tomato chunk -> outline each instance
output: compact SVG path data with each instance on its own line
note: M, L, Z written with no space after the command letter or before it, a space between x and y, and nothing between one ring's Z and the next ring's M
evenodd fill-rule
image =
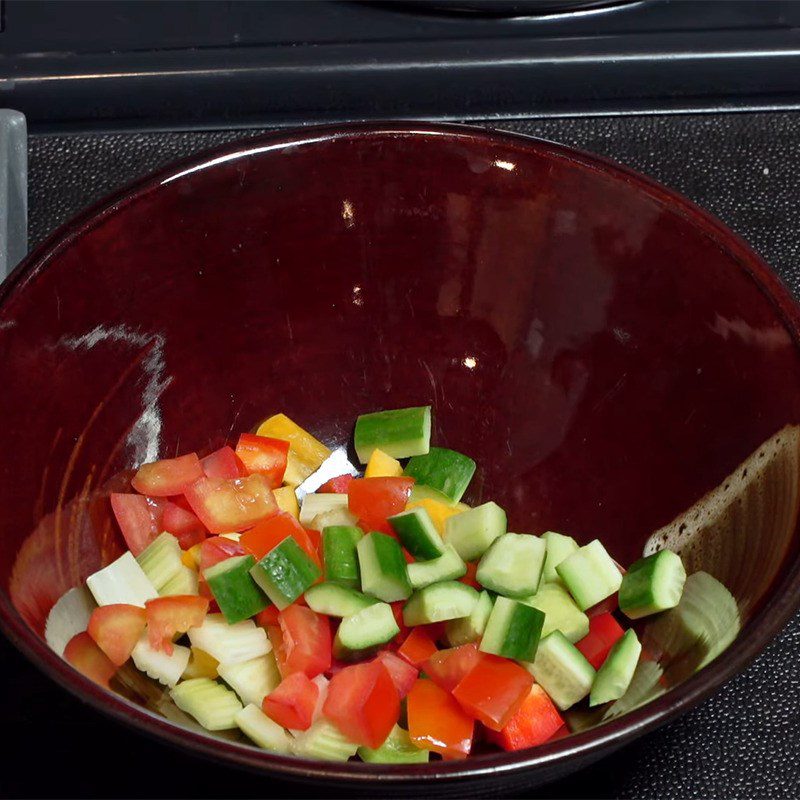
M149 643L154 649L162 650L170 656L173 651L172 637L178 633L185 633L191 628L202 625L209 607L209 602L207 598L194 595L176 595L157 598L147 601L145 605Z
M595 669L599 668L605 660L609 652L618 639L622 637L625 631L619 624L611 613L605 613L589 618L589 633L574 645L581 652Z
M407 698L408 731L412 740L417 747L434 751L450 759L465 758L471 751L474 733L474 721L461 707L451 694L428 679L419 679L412 688Z
M131 493L111 493L110 498L112 509L128 548L134 556L138 555L163 531L163 500L158 500Z
M117 668L98 646L88 632L82 632L71 638L64 650L64 659L84 675L104 687L109 688L109 682L116 672Z
M458 647L440 650L435 653L424 662L422 669L434 683L448 692L452 692L465 676L474 668L478 661L485 657L478 649L476 643L469 643Z
M249 474L257 473L263 475L267 480L271 488L277 488L282 484L287 465L290 442L285 440L244 433L238 439L235 453L244 465Z
M257 614L255 618L256 624L266 630L271 626L279 626L279 621L280 611L275 605L270 605Z
M374 749L381 746L398 720L400 711L400 697L389 673L378 660L344 668L331 678L322 713L340 729L342 733L354 742Z
M87 632L98 646L115 666L122 666L128 659L144 631L146 623L146 613L144 608L127 604L111 604L96 608L92 613L87 628Z
M261 474L254 474L247 477L234 479L223 479L203 477L193 483L184 493L192 509L210 532L219 533L238 531L250 528L260 520L277 513L279 509L266 479Z
M564 721L548 695L538 684L534 684L521 705L500 731L492 735L493 740L506 751L515 751L539 745L553 738L564 726Z
M289 536L293 537L310 558L321 568L321 564L318 551L309 534L292 515L285 512L281 512L260 522L240 537L240 544L258 560L262 558L281 542Z
M415 479L404 477L385 477L383 478L361 478L351 481L348 488L348 508L358 518L362 525L371 530L391 530L386 518L404 511Z
M200 545L200 560L199 565L201 574L207 569L222 561L235 556L247 555L248 551L238 542L226 537L218 536L205 539Z
M277 723L286 728L297 730L307 730L312 723L314 712L319 696L319 686L301 672L296 672L283 679L276 689L264 698L262 705L263 712Z
M172 534L177 538L182 549L186 550L205 539L207 532L201 521L190 509L185 499L181 496L164 500L162 523L164 530Z
M437 646L423 626L413 628L407 637L398 649L397 654L416 667L419 667L438 651Z
M194 452L186 455L171 459L164 459L142 465L133 478L131 482L134 489L142 494L157 497L164 497L181 494L193 483L204 475L199 459Z
M330 669L332 652L332 640L329 619L305 606L293 604L282 611L279 616L284 665L287 673L302 672L310 679Z
M318 493L325 493L348 494L348 487L354 478L355 477L349 474L344 474L330 479L320 486L317 490Z
M400 657L389 651L385 650L378 654L376 660L381 662L390 675L401 699L406 696L417 679L419 670Z
M246 476L247 472L244 465L231 447L226 445L200 460L201 466L206 477L211 478L233 479Z
M279 624L267 625L267 635L272 647L280 674L284 678L288 676L290 672L286 664L286 656L284 647L282 630Z
M496 731L501 730L526 699L534 682L532 677L527 671L512 660L484 654L452 691L453 696L467 713L480 721L489 728Z

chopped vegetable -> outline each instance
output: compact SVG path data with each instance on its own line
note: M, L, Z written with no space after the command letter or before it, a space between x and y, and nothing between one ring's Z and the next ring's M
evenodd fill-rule
M359 564L362 591L386 602L391 602L407 598L412 593L407 572L406 561L397 540L385 534L374 532L363 537L356 546Z
M244 530L251 527L264 518L279 512L268 482L261 474L254 474L246 477L234 479L209 478L203 477L196 481L186 490L185 495L194 512L211 533L221 533Z
M179 572L167 582L159 592L163 596L199 594L199 577L196 571L187 567L182 564Z
M276 488L281 486L287 466L289 447L289 442L285 440L243 433L237 443L235 453L249 474L257 473L263 475L271 488Z
M189 661L181 677L187 679L197 677L203 677L214 678L218 677L218 672L219 662L209 654L199 648L191 647L191 651Z
M255 581L273 603L281 610L285 609L302 595L321 575L321 571L311 558L304 552L293 538L286 538L276 546L251 568L250 573Z
M513 751L534 747L547 741L564 725L564 721L548 695L540 685L534 684L531 688L528 696L502 729L492 737L504 750Z
M526 534L505 533L494 541L481 558L475 577L479 583L490 590L511 598L523 598L534 594L538 589L544 562L546 545L544 541L534 536Z
M475 589L457 581L443 581L428 586L415 592L403 608L403 619L406 626L423 625L465 617L470 615L478 602L479 594Z
M404 458L428 453L430 447L431 415L430 406L376 412L360 415L356 421L354 439L355 448L360 462L366 464L376 448L395 458Z
M407 695L419 675L419 670L403 659L388 650L383 650L377 655L376 660L380 661L389 673L397 690L401 700Z
M281 612L279 619L280 629L282 637L281 654L283 661L283 671L285 675L295 672L304 672L310 679L330 669L331 662L332 637L328 618L315 612L309 608L297 605L292 605Z
M376 448L371 455L365 470L365 478L382 477L400 477L403 473L403 467L399 461L381 450Z
M141 494L156 497L167 497L182 494L193 483L205 474L196 453L191 453L186 455L170 459L165 459L142 465L131 481L133 488Z
M395 725L383 744L377 750L362 746L358 748L358 754L366 763L393 764L426 763L429 759L429 751L417 747L412 741L407 731Z
M451 581L463 577L467 572L468 567L455 550L450 544L445 544L443 555L428 561L420 561L412 562L407 565L407 572L410 583L413 589L421 589L432 584L444 581Z
M144 631L146 623L146 611L140 607L124 604L113 604L99 607L94 610L88 623L87 632L102 651L116 667L122 666L130 657L133 650Z
M237 728L236 717L243 707L234 693L220 684L207 678L196 678L179 683L170 691L170 695L177 706L183 711L196 719L198 723L208 730L213 731Z
M203 575L221 611L229 623L236 623L254 616L265 608L270 602L253 579L250 572L256 562L252 555L241 555L224 560L205 570Z
M679 555L667 550L663 550L634 562L624 575L619 590L619 608L629 618L636 619L675 607L680 600L686 579L686 573Z
M386 603L372 603L353 614L343 619L338 629L334 642L334 656L341 660L352 660L362 658L372 652L379 646L392 640L400 631L393 614L391 606Z
M575 600L579 608L584 611L618 591L622 581L622 574L599 540L594 540L578 550L557 565L556 571Z
M237 664L268 653L271 647L264 630L256 626L251 619L230 625L221 614L208 614L200 627L191 628L188 633L192 645L198 647L211 655L221 664Z
M453 759L466 758L471 751L474 733L474 721L461 707L451 694L429 680L419 679L412 688L407 698L407 714L410 740L419 748L433 751Z
M446 521L449 517L456 515L462 512L467 507L461 508L457 505L444 502L430 498L414 499L415 489L421 488L415 485L410 496L409 501L406 506L406 510L411 510L417 508L423 509L427 512L440 536L444 537Z
M343 474L330 479L320 486L317 492L322 493L347 494L349 485L355 476L350 474Z
M135 558L147 577L160 594L166 584L179 573L182 565L182 553L180 545L176 537L169 533L164 532L155 539Z
M628 630L613 646L606 659L596 674L590 695L590 707L619 699L625 694L632 680L642 649L634 630Z
M262 558L288 537L292 537L314 563L319 567L321 566L318 551L308 531L292 516L283 511L258 523L252 528L241 535L240 544L258 560Z
M332 582L324 582L315 585L306 591L305 598L307 605L317 613L339 618L349 617L374 604L379 602L375 599L357 591Z
M237 694L244 704L254 703L260 706L265 696L274 690L282 680L274 657L271 653L250 660L234 664L217 665L215 671ZM207 677L215 677L213 674Z
M158 593L130 551L126 552L115 561L88 577L86 583L98 605L129 604L144 607L147 601L157 597Z
M428 561L442 556L445 551L444 544L429 515L425 509L421 508L407 510L388 518L389 523L408 552L418 561Z
M348 506L348 499L346 495L325 493L311 493L304 496L301 506L299 520L302 525L312 525L316 519L322 515L330 512L347 510Z
M457 647L436 651L422 664L422 670L436 684L450 693L484 656L479 651L476 644L468 644Z
M452 500L456 502L460 500L467 488L476 470L476 463L470 458L453 450L437 447L431 447L428 453L411 458L405 469L405 474L414 478L418 483L426 485L440 491Z
M555 631L540 641L534 660L529 665L530 672L560 710L566 710L589 694L595 678L595 670L573 644L559 631Z
M413 479L405 477L395 477L393 478L373 478L353 479L348 488L348 506L350 511L365 529L391 532L387 519L405 510L413 483ZM330 497L340 497L337 495L326 495Z
M516 600L498 596L495 601L484 631L480 646L481 651L522 661L529 661L533 659L537 651L544 621L544 612Z
M187 549L204 540L207 535L207 531L201 521L191 510L184 498L164 499L162 509L162 524L165 531L174 535L182 549Z
M398 654L410 664L419 667L437 651L436 644L424 627L419 627L413 629L408 635L398 650Z
M172 637L178 633L184 633L203 624L209 607L209 602L207 598L191 595L180 596L160 597L147 602L145 607L149 642L154 649L163 651L170 655L173 648Z
M595 669L599 669L613 646L624 634L624 630L619 624L611 613L606 613L589 618L589 633L575 644L577 648Z
M191 653L190 648L175 644L169 654L164 649L156 649L151 646L147 634L144 634L132 651L132 659L136 667L153 679L168 687L174 687L186 672L190 659Z
M307 758L315 758L327 761L346 761L357 753L358 743L351 741L336 725L321 717L305 732L295 738L292 747L292 753Z
M131 552L135 556L142 552L151 541L155 539L162 530L163 504L159 501L136 494L112 493L109 498L113 512L126 544Z
M86 632L82 632L75 635L66 645L63 654L64 659L85 676L104 687L109 689L109 682L116 672L117 667L99 647L91 636Z
M201 467L205 476L209 478L232 479L243 477L247 474L245 467L232 448L226 445L208 455L200 461Z
M359 528L352 526L328 526L323 529L322 533L324 572L326 581L338 584L353 589L360 588L361 584L358 562L357 545L364 534Z
M312 725L314 711L319 694L319 687L302 672L297 672L288 676L268 695L263 700L262 709L265 714L280 725L286 728L305 731Z
M493 605L489 592L481 591L478 601L472 611L468 616L448 621L445 628L447 641L453 647L477 641L483 636Z
M300 507L293 487L289 486L283 486L278 488L273 489L273 495L280 511L286 513L299 520Z
M286 754L291 753L293 740L289 733L280 725L274 722L261 711L260 704L250 703L235 715L235 721L239 728L258 746L271 752Z
M556 570L557 565L578 550L579 546L573 538L553 531L547 531L540 536L546 543L546 555L542 578L543 582L562 583Z
M331 452L328 448L309 433L283 414L277 414L264 421L259 427L257 431L258 436L280 439L288 441L290 445L284 479L286 483L296 486L300 484L316 470L330 456Z
M455 548L461 558L466 561L476 560L482 556L496 539L506 533L506 513L495 503L491 501L446 519L444 540Z
M552 583L543 583L537 593L523 602L542 611L545 615L541 636L546 636L554 630L560 630L570 642L575 643L587 636L590 629L590 621L588 616L580 610L570 595L560 584Z

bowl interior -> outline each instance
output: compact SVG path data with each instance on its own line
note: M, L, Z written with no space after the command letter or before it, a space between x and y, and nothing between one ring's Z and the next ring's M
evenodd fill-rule
M647 543L669 542L684 549L692 569L705 569L730 586L745 620L757 611L797 555L799 375L794 306L752 253L706 216L657 187L623 171L545 143L460 129L387 129L310 133L245 143L164 173L92 217L87 216L31 259L8 283L0 311L2 480L0 484L0 585L30 629L38 635L55 599L119 552L122 543L110 518L107 493L126 484L129 468L152 458L193 450L203 454L281 410L333 446L348 442L355 416L369 410L426 404L434 407L434 442L469 453L480 465L466 501L495 500L507 510L511 529L536 533L553 528L585 541L600 537L620 564L636 559Z

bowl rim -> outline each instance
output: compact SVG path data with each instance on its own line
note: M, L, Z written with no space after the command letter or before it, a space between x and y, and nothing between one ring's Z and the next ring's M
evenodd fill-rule
M800 557L795 557L769 589L768 596L740 632L725 654L663 695L618 718L588 730L527 750L476 755L462 761L439 761L418 765L374 765L355 762L336 763L312 761L268 752L249 745L215 738L183 727L102 688L73 669L24 622L5 591L0 590L0 629L37 668L79 699L105 715L140 732L212 760L298 780L404 784L433 780L455 780L557 768L569 769L568 762L587 763L680 716L701 703L749 665L800 609ZM610 159L533 136L472 125L389 121L312 126L279 130L222 144L173 162L101 198L57 228L23 260L0 285L0 310L63 250L102 221L167 182L236 158L254 157L282 147L308 145L336 139L424 137L437 136L488 146L497 144L568 161L577 167L618 180L664 205L714 241L746 272L770 301L800 350L800 307L780 279L747 243L709 212L662 184Z

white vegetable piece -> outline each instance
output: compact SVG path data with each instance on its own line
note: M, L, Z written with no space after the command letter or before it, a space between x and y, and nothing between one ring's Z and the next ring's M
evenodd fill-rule
M265 655L236 664L220 664L218 668L218 674L239 696L244 704L255 704L260 707L264 697L275 689L281 681L281 677L273 653L271 652Z
M146 632L140 639L132 652L132 658L136 668L168 687L174 687L180 679L188 664L191 653L189 648L179 645L173 645L173 654L169 655L162 651L154 649L149 643Z
M239 664L269 653L272 648L264 629L259 627L250 619L239 622L232 625L227 622L222 614L208 614L201 626L190 629L188 635L192 645L204 651L213 657L222 665Z
M127 604L144 607L146 601L158 597L158 593L132 554L128 551L115 561L92 575L86 581L87 585L98 605L121 604Z
M285 729L265 715L257 705L249 704L242 711L238 712L235 719L238 726L255 744L264 749L274 752L288 754L292 752L292 739Z
M167 582L160 590L161 596L188 595L199 595L199 580L198 575L195 571L181 564L181 568L176 575Z
M348 502L348 497L346 494L324 493L316 494L312 493L305 496L302 502L299 518L299 522L307 528L316 516L323 513L335 510L347 510Z
M63 656L63 652L66 645L74 636L86 630L93 610L98 606L85 586L79 586L69 590L54 604L49 613L45 626L45 639L48 644L58 655Z

